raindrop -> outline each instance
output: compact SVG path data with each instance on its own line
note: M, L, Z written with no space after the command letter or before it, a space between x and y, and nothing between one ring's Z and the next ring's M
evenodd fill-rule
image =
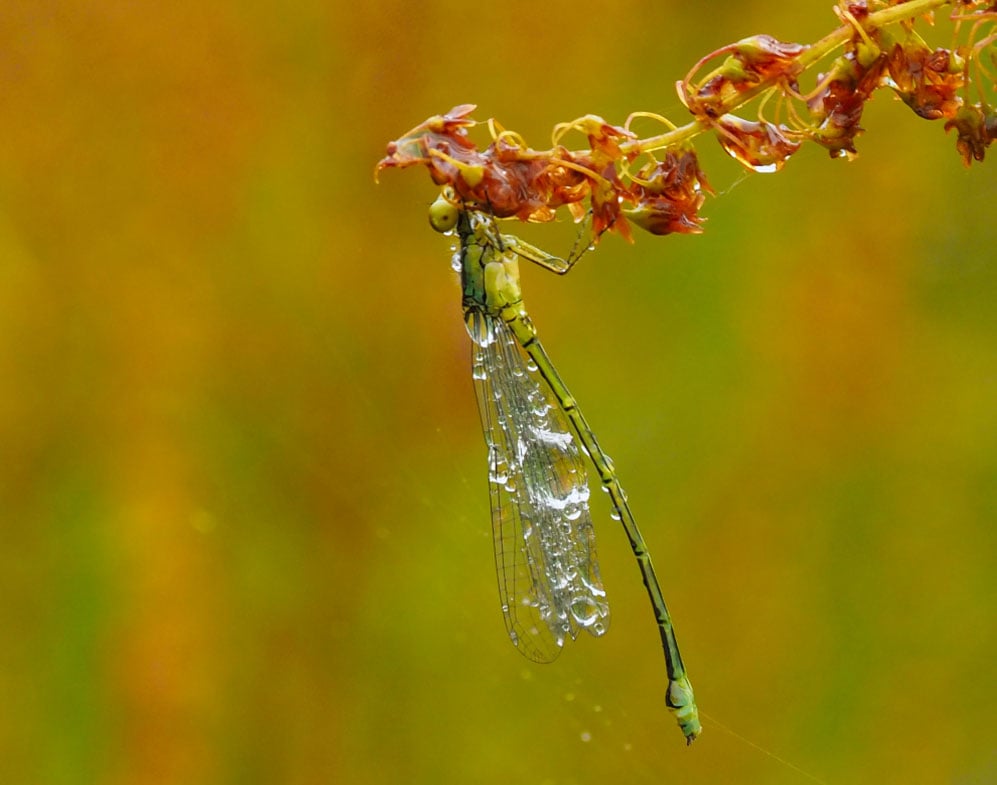
M571 612L572 616L579 625L586 628L592 627L599 621L599 606L592 598L584 596L579 596L572 599Z

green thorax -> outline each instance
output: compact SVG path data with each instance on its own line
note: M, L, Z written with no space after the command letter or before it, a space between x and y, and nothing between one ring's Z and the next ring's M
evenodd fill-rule
M501 316L504 309L521 304L518 259L516 253L506 246L491 217L480 213L463 211L458 219L457 230L460 240L460 262L464 312L478 311L495 316Z

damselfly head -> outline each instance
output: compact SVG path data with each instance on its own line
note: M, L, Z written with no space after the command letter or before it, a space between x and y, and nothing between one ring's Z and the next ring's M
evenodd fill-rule
M429 208L429 221L433 229L444 234L452 232L457 223L460 211L458 207L448 198L447 188L437 198Z

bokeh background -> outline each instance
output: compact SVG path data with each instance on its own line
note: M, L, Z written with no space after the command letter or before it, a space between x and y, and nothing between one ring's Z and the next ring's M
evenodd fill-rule
M424 214L436 191L423 171L372 173L386 143L426 117L467 101L544 148L553 125L593 111L617 123L639 108L684 120L672 86L703 53L758 31L801 42L817 40L834 22L827 2L345 2L130 3L113 0L7 0L0 5L0 775L2 783L538 783L995 783L995 521L997 507L997 160L966 170L939 124L924 123L883 92L867 108L858 161L832 161L820 149L804 149L780 175L746 175L707 138L698 146L716 190L704 236L606 240L565 279L524 268L525 296L548 348L617 465L654 556L704 715L705 735L688 750L663 704L664 676L658 640L636 566L601 493L594 502L603 571L614 613L609 635L575 642L553 666L530 664L508 644L496 598L484 453L469 374L469 351L447 239L430 232ZM574 238L569 223L524 229L531 240L558 251Z

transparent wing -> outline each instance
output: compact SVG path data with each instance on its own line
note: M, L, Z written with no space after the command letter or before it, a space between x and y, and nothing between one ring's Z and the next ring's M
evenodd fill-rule
M472 371L488 453L494 547L501 604L510 638L523 654L539 663L556 659L567 635L574 639L581 628L600 636L608 629L609 611L598 567L592 523L588 503L589 491L583 458L568 421L549 388L528 363L507 325L500 318L472 310L466 318L473 343Z

